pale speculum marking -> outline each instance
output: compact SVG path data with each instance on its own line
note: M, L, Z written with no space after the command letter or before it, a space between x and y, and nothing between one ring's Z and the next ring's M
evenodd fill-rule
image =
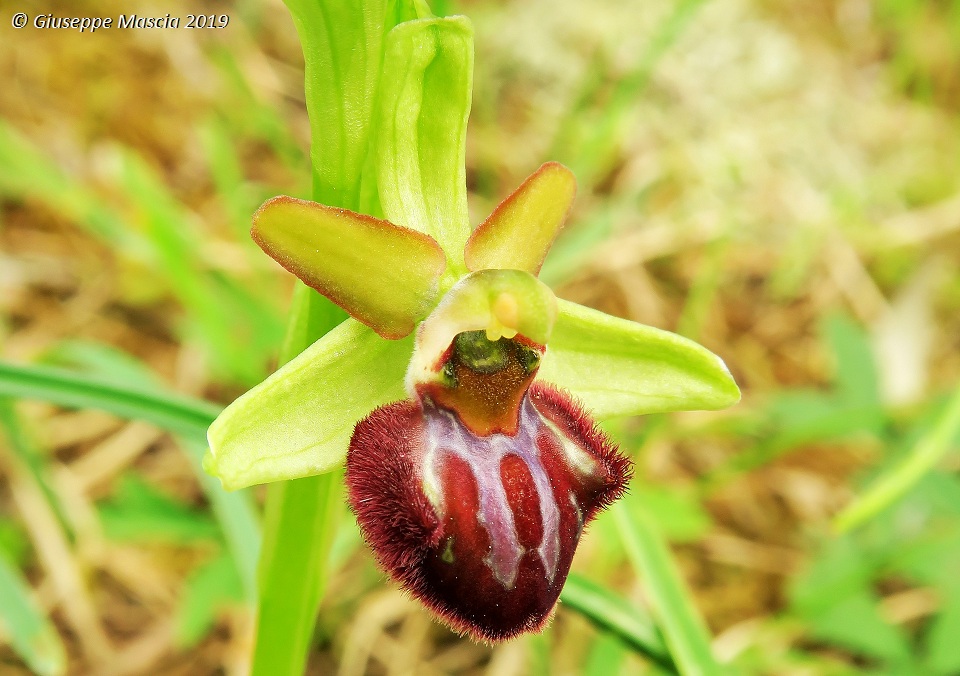
M454 413L437 407L426 398L422 401L425 417L425 451L422 460L424 491L439 514L443 514L443 492L434 468L441 467L442 455L448 453L460 458L470 467L478 487L479 497L478 521L485 529L490 539L491 547L484 561L499 582L507 589L514 588L521 558L526 551L519 541L514 518L502 481L501 464L508 455L515 455L525 463L537 492L542 526L542 538L537 550L548 580L551 584L557 572L560 544L559 526L560 520L559 509L536 442L537 435L547 427L526 395L520 407L520 422L517 434L513 437L498 433L483 437L476 436L465 427Z

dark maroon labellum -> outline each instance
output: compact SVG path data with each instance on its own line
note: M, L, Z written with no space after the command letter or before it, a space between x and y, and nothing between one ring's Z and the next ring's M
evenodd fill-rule
M425 394L420 402L404 401L379 408L356 426L346 462L349 499L365 538L382 566L408 590L457 630L484 641L497 641L542 628L549 619L567 575L583 528L599 511L623 494L631 472L631 463L568 395L550 386L535 384L528 390L529 380L525 383L510 432L479 434L464 422L457 409L438 406L436 397Z

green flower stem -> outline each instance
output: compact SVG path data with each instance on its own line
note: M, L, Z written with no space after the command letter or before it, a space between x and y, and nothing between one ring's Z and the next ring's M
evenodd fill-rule
M312 131L311 154L315 200L326 205L360 211L361 187L371 125L372 107L378 85L385 33L400 19L397 6L385 0L372 0L361 4L346 0L287 0L304 50L306 99ZM251 672L253 676L298 676L303 673L318 606L326 584L328 555L342 510L340 471L270 485L268 490L260 571L260 592ZM317 293L298 284L280 364L290 360L345 319L345 314Z
M297 676L303 673L317 612L327 581L327 559L343 508L341 471L289 481L276 482L269 485L263 526L264 536L261 552L256 636L251 671L252 676ZM298 284L280 364L287 362L343 320L347 316L328 300L304 286Z
M318 606L325 590L328 577L326 563L343 506L340 471L311 477L269 484L264 525L263 553L260 564L260 590L255 647L251 671L252 675L298 675L303 673Z

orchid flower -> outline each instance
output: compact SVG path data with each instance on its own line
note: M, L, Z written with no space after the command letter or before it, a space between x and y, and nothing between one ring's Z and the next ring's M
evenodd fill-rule
M739 390L720 358L688 339L558 299L536 276L574 201L575 180L571 171L557 163L545 163L471 232L467 214L463 135L469 104L473 33L464 18L404 22L391 31L388 41L383 74L376 146L378 203L386 219L283 196L268 200L254 216L252 235L263 250L293 274L347 311L351 317L228 407L210 428L207 468L229 489L329 472L345 462L348 499L363 535L383 569L455 629L481 640L496 641L541 628L551 616L585 524L626 490L632 465L594 420L675 410L724 408L739 400ZM449 87L466 92L466 100L449 105Z

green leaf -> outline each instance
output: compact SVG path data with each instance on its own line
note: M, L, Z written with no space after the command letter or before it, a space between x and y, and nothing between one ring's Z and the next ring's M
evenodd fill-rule
M20 199L38 200L76 223L94 235L110 243L120 256L151 263L155 254L147 238L128 225L123 214L105 205L106 201L92 189L88 188L77 181L56 162L49 159L34 145L6 122L0 121L0 194Z
M135 475L126 475L120 483L112 498L99 506L99 516L107 537L117 540L147 542L161 541L172 542L188 542L200 540L215 540L219 534L219 529L209 516L166 495Z
M731 406L739 400L740 391L722 360L702 346L675 334L614 317L567 301L559 300L559 314L538 377L569 390L598 418L669 411L702 409L713 410Z
M70 408L93 408L103 410L124 418L143 420L179 434L194 438L202 438L207 428L219 412L219 407L204 401L128 385L122 385L78 374L65 370L0 362L0 395L46 401Z
M767 464L777 457L794 449L818 442L840 440L854 435L877 434L881 427L878 423L883 421L884 411L879 405L871 408L853 404L831 392L813 390L795 389L782 391L773 395L761 411L763 422L757 424L765 430L764 436L756 443L745 446L737 455L730 458L713 472L713 479L720 477L729 478Z
M576 180L571 171L559 163L551 162L543 165L495 209L487 219L478 226L467 242L464 253L466 266L473 271L484 269L515 269L538 274L549 249L564 223L576 193Z
M712 519L692 491L686 491L674 486L664 487L641 483L635 478L630 489L641 497L644 509L654 520L666 539L673 542L693 542L700 539L712 525Z
M877 564L869 555L857 547L855 542L848 536L826 542L809 567L792 582L790 593L792 610L809 623L815 636L875 658L898 661L908 659L910 652L906 637L899 629L887 623L879 614L878 599L871 586L871 580Z
M712 652L709 633L686 588L665 541L650 516L646 514L635 496L629 495L610 507L629 559L637 573L644 581L654 615L663 633L672 656L680 672L685 675L720 675L722 671Z
M910 662L911 652L907 637L900 629L885 622L879 613L877 596L864 588L843 597L835 599L833 604L811 620L812 626L812 635L864 655L896 663ZM893 673L917 673L911 670L900 669Z
M136 386L142 389L152 389L159 390L163 387L157 376L141 361L113 345L81 339L68 339L57 343L40 355L39 360L43 365L54 367L65 367L75 371L85 372L101 381L121 385Z
M384 0L365 0L361 11L355 0L286 0L303 47L306 101L311 128L311 156L314 179L314 199L321 203L355 210L359 209L361 178L368 150L386 32L397 20L395 3Z
M177 614L176 635L177 644L184 648L195 646L210 629L214 622L220 609L231 602L241 602L243 598L242 587L235 565L229 556L224 554L197 567L190 575L184 585Z
M154 272L187 308L186 329L202 338L204 348L219 375L238 379L247 384L258 382L264 376L261 360L250 358L251 345L261 347L269 340L277 336L277 322L270 306L250 295L231 279L220 279L206 270L207 264L200 256L204 239L203 223L180 202L145 158L130 150L120 152L120 179L123 190L136 207L131 221L142 223L157 259ZM231 305L236 306L239 302L254 311L235 312ZM242 340L235 339L240 332L250 333ZM259 321L242 321L247 316Z
M22 565L26 563L31 550L29 539L22 525L19 520L11 516L0 515L0 555L6 555L13 565Z
M583 676L615 676L623 673L623 663L626 656L626 649L623 643L612 634L604 633L597 637L591 646L582 670Z
M954 577L945 591L941 610L933 620L926 638L927 652L926 662L932 672L940 674L953 674L960 673L960 652L957 648L957 638L960 634L960 585Z
M39 445L31 431L18 414L14 402L4 397L0 397L0 444L5 442L24 468L32 477L41 491L60 524L65 530L73 535L73 523L69 517L68 510L52 481L43 450Z
M464 17L415 20L398 25L388 34L379 99L374 148L380 201L384 214L390 221L431 235L447 253L449 277L454 278L465 272L462 254L470 229L466 195L465 150L466 128L471 104L473 67L473 32L470 22Z
M66 669L66 654L55 627L43 614L33 599L30 586L17 569L9 562L4 554L0 551L0 628L13 649L21 656L32 671L41 676L64 674Z
M212 44L206 53L210 59L208 63L215 68L219 87L217 113L224 121L229 131L236 137L260 141L269 148L292 170L301 170L304 164L305 156L299 136L273 99L253 87L256 78L247 66L245 59L236 49L224 43ZM242 220L248 224L249 209Z
M599 628L616 636L634 650L646 656L672 673L676 673L672 659L663 638L650 617L624 600L619 594L575 573L570 573L560 596L564 608L568 608L579 613Z
M824 613L841 600L868 588L876 565L875 561L863 555L850 535L834 539L827 539L822 542L814 558L806 569L791 581L790 596L792 609L803 617L811 618Z
M549 631L538 633L528 634L525 638L527 653L525 664L528 673L539 674L546 676L550 676L554 673L551 667L551 654L553 647L553 634Z
M428 314L438 300L439 280L445 268L445 256L436 241L420 232L347 210L283 196L274 198L263 204L254 216L252 235L261 248L289 271L386 338L395 339L411 333L416 322Z
M82 375L67 370L5 364L0 361L0 393L38 399L69 407L101 409L123 417L147 421L182 435L181 441L222 527L249 596L253 598L255 592L254 569L259 549L259 530L254 511L248 496L241 494L226 494L200 467L200 459L206 449L206 431L220 409L209 402L170 395L154 388L152 376L143 365L116 350L103 346L87 344L67 344L52 352L51 356L97 371L97 377Z
M211 117L199 128L199 139L210 175L213 180L218 202L222 204L229 217L228 222L231 233L236 241L246 241L249 225L249 215L259 201L255 195L259 187L245 180L244 169L239 154L241 138L239 134L235 136L222 119ZM254 251L250 250L251 255L259 255Z
M354 320L347 320L264 381L228 406L210 427L208 435L211 451L206 464L208 471L220 478L225 488L231 490L258 483L309 476L330 471L343 463L354 425L377 407L404 397L402 382L412 348L412 338L388 342Z
M211 508L220 525L224 539L231 554L248 601L254 601L257 596L256 571L261 549L261 533L258 512L247 491L229 493L223 490L220 482L205 472L202 465L208 444L191 439L179 439L208 500Z
M825 320L823 329L825 337L833 352L835 363L835 384L836 392L844 403L870 409L876 409L880 406L879 379L869 339L862 327L845 315L832 315Z
M856 527L898 500L926 474L930 471L951 447L960 429L960 387L958 387L935 426L922 437L906 458L884 473L859 497L841 511L834 521L835 528L842 532Z

